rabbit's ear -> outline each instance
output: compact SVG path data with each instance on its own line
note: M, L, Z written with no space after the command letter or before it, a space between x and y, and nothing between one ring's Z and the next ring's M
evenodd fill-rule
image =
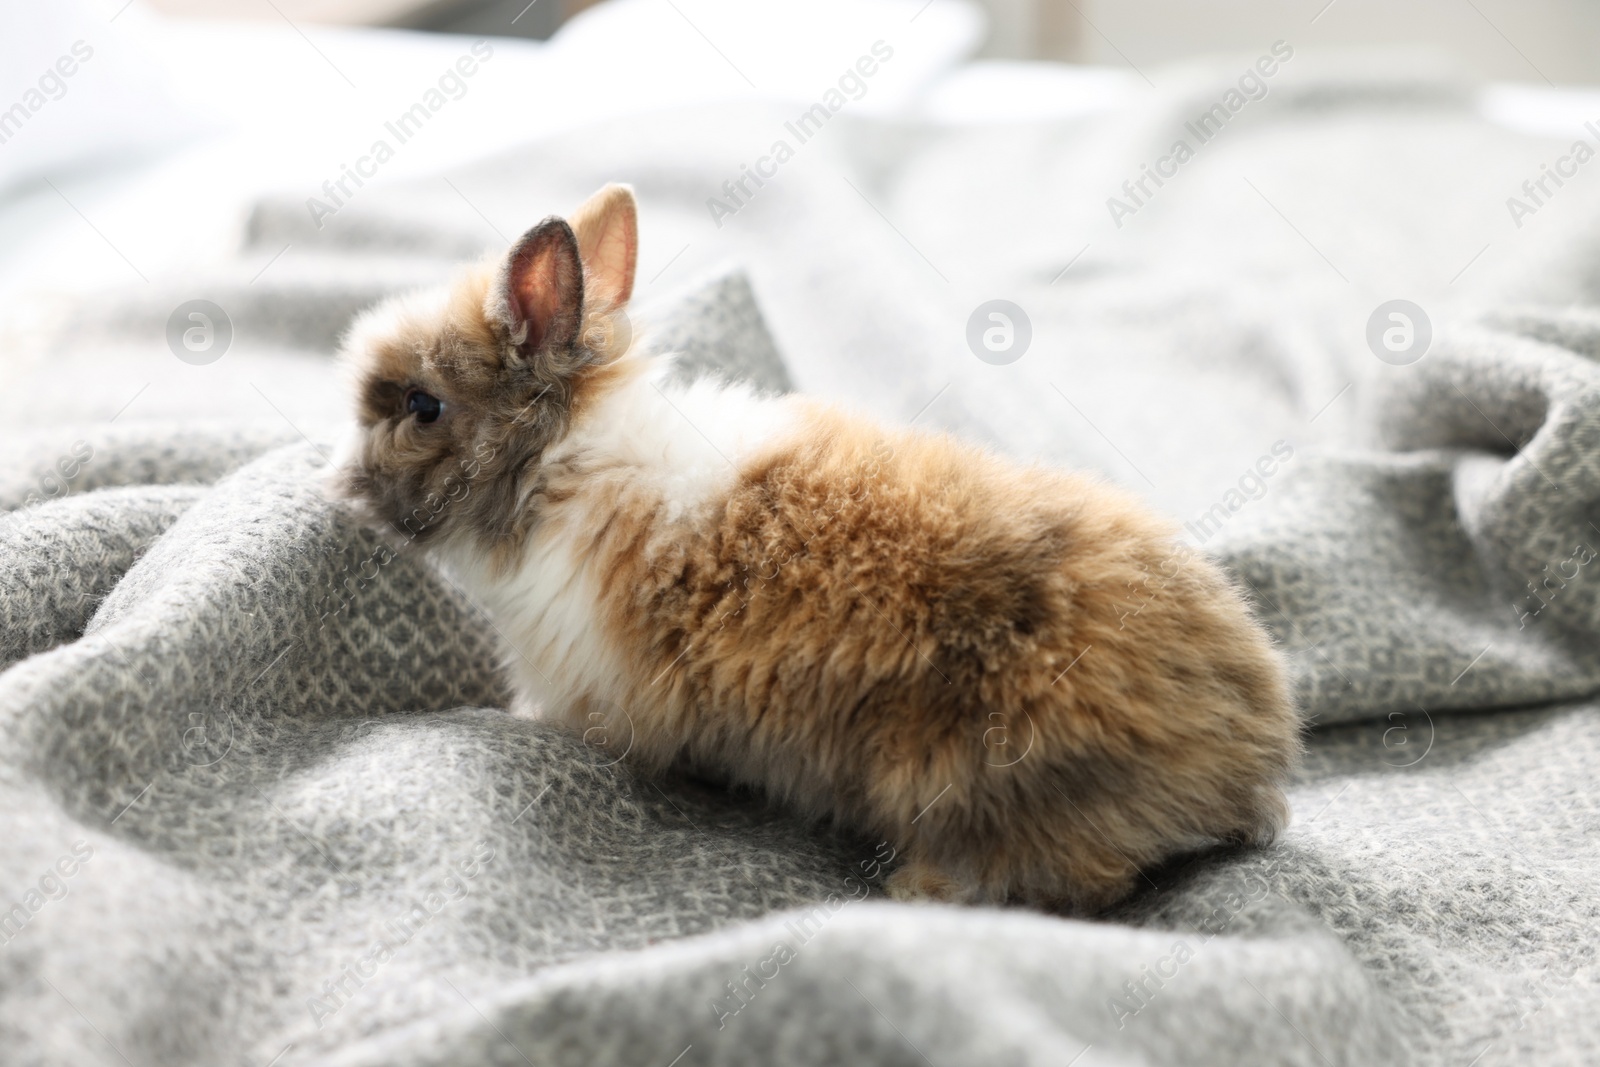
M612 183L605 186L583 203L571 217L571 224L578 240L582 261L588 272L591 297L617 308L624 306L630 298L634 282L637 256L637 209L630 186Z
M583 271L576 235L565 221L551 216L525 233L510 250L489 293L484 310L490 319L505 325L518 352L525 359L541 351L570 347L576 340L583 317Z

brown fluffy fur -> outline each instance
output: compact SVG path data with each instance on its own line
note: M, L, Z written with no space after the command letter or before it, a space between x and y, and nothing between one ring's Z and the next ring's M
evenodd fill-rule
M760 788L796 810L892 841L904 860L888 883L896 896L1039 903L1084 913L1124 896L1146 866L1208 842L1268 842L1288 816L1282 789L1298 749L1298 727L1277 655L1227 579L1131 497L1078 475L1015 464L950 438L882 427L832 407L802 400L781 401L798 427L742 458L728 484L691 509L672 508L656 482L578 441L607 394L638 384L642 361L610 349L611 315L631 290L636 244L632 195L613 185L580 209L574 230L552 219L526 234L497 270L469 274L443 302L390 309L358 325L347 348L358 373L359 441L339 484L371 516L427 542L488 561L487 572L508 581L546 544L570 545L571 564L590 585L604 677L575 677L547 713L583 726L625 708L629 757L648 771L679 763ZM404 396L419 387L443 398L450 417L422 427L403 411ZM510 626L508 665L536 660L556 638Z

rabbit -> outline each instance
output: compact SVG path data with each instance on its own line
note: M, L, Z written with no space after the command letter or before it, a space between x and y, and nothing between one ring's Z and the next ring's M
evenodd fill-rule
M641 356L625 324L637 258L637 209L629 187L609 184L565 220L551 216L527 231L503 257L468 271L446 289L392 299L358 317L342 347L352 373L358 426L334 477L338 494L370 522L417 544L494 621L515 709L583 729L646 775L676 767L756 789L798 814L893 843L898 860L883 887L895 899L1026 905L1091 915L1127 896L1152 864L1213 843L1269 843L1288 819L1284 788L1302 744L1281 658L1224 572L1177 541L1175 527L1129 494L1085 475L1021 464L950 436L888 426L815 398L764 396L733 383L666 384L667 361Z

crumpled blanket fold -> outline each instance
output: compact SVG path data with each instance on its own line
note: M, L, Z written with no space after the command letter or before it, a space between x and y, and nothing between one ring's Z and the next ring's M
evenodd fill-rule
M451 176L363 194L319 231L293 191L254 204L236 262L151 284L4 310L17 395L34 399L0 442L0 812L0 1059L9 1064L259 1065L718 1064L1586 1064L1600 1059L1600 793L1600 508L1596 197L1577 182L1525 229L1512 228L1499 203L1555 144L1488 127L1448 82L1342 73L1300 59L1131 217L1108 217L1106 203L1237 75L1233 67L1194 71L1110 115L980 130L841 115L740 213L714 228L702 202L786 117L779 108L722 105L567 134ZM1023 911L894 905L878 889L895 847L799 822L756 797L679 775L645 781L588 738L506 712L493 622L414 553L352 523L321 490L345 408L329 359L343 318L379 293L429 281L498 242L482 221L523 227L609 180L633 181L644 205L640 337L686 352L685 367L808 392L1035 459L1092 468L1145 494L1181 528L1214 517L1199 546L1229 566L1288 655L1310 734L1289 830L1269 849L1209 851L1148 872L1134 897L1093 921ZM173 306L201 295L229 309L236 348L205 368L175 361L160 332ZM1032 317L1032 349L1005 367L976 359L963 338L971 309L1002 295ZM1372 309L1399 294L1428 309L1432 346L1405 365L1377 359L1363 338Z

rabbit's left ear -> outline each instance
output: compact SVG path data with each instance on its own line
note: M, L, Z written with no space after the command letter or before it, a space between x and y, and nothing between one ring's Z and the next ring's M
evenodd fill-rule
M590 297L620 309L629 300L634 283L637 255L637 211L633 192L628 185L609 183L583 203L572 215L571 224L577 238L582 261L589 275Z
M531 229L514 245L503 262L484 309L490 318L505 325L520 356L527 358L544 349L570 347L576 340L583 317L583 271L575 233L565 221L551 216Z

